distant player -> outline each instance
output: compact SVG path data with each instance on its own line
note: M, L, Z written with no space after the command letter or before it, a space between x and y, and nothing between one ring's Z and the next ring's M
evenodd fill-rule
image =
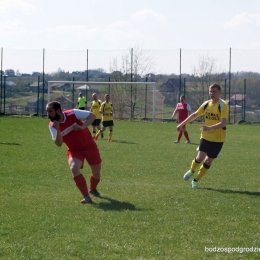
M197 111L192 114L185 120L177 126L177 130L180 131L184 125L194 120L198 117L204 115L205 121L204 125L200 127L201 133L200 146L199 144L198 153L194 160L192 161L190 170L186 172L183 176L184 180L188 180L194 173L199 165L204 160L203 164L200 168L198 173L192 181L192 188L198 188L198 181L206 174L212 163L215 158L217 158L221 150L226 137L226 125L228 118L228 106L224 100L220 99L221 91L221 87L217 84L212 84L209 88L209 92L210 100L205 102L199 107Z
M86 98L81 94L83 93L79 93L78 102L77 101L78 107L80 110L86 110L87 102Z
M99 130L101 130L100 124L101 122L102 115L100 111L101 107L102 100L98 100L96 92L92 94L93 101L91 103L90 107L90 111L95 114L96 118L92 124L91 124L93 129L92 134L93 132L93 138L95 137L96 133L96 127ZM101 133L101 138L103 138L103 133Z
M49 127L53 140L57 146L61 147L64 142L67 146L68 163L75 183L83 196L81 203L91 203L92 201L89 195L90 194L99 198L100 194L96 188L100 181L101 161L100 154L96 143L93 139L89 130L88 127L95 119L95 115L89 111L83 111L78 109L74 109L62 111L60 103L56 101L52 101L46 105L46 109L48 117L51 121L49 123ZM90 182L90 190L88 191L86 180L80 171L83 167L84 161L86 159L91 169Z
M191 109L191 108L189 104L185 102L185 98L186 97L182 96L180 98L180 103L178 103L172 115L171 119L173 119L176 114L177 112L178 114L178 122L181 123L189 116ZM174 143L179 143L183 133L186 139L186 143L190 143L190 141L187 130L186 129L186 125L183 125L181 129L179 131L178 135L177 140L174 141Z
M95 137L95 140L97 140L100 134L104 132L107 126L108 127L109 127L108 141L111 142L112 142L112 135L114 123L113 122L113 115L114 111L112 103L110 101L110 96L111 95L107 94L105 96L105 102L102 103L100 111L102 115L102 129L98 131L98 132Z

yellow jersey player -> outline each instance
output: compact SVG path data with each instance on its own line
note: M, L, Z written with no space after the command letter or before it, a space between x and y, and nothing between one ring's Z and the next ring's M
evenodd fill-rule
M212 84L209 88L209 92L210 100L206 101L199 107L197 111L192 114L185 120L177 126L177 130L180 131L184 125L194 120L198 117L204 115L205 121L204 125L200 126L201 133L201 137L197 156L193 160L191 164L190 170L186 172L183 176L184 180L188 180L194 173L199 165L204 160L196 176L192 181L192 188L198 188L198 181L206 174L212 163L214 159L218 157L226 138L226 125L228 118L228 106L224 100L220 99L221 91L221 87L217 84Z
M95 140L97 140L100 134L101 134L105 131L106 127L109 127L108 141L111 142L112 142L112 138L113 124L114 126L113 119L113 115L114 111L112 103L110 101L110 96L111 95L107 94L105 96L105 102L102 103L100 111L102 115L102 129L98 131L98 132L95 137Z
M92 125L93 131L92 130L93 135L93 139L95 137L96 133L96 127L99 130L101 130L100 124L101 122L102 115L100 111L101 107L101 100L98 100L97 95L98 94L94 93L92 95L93 100L90 105L90 110L94 115L95 113L96 118L91 125ZM101 133L101 138L103 138L103 133Z

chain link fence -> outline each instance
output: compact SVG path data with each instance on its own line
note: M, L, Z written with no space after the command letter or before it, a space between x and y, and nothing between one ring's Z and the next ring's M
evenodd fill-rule
M109 91L117 113L117 118L142 119L151 117L151 105L150 99L152 92L145 98L146 94L145 80L156 82L156 119L163 120L170 117L181 95L185 95L194 112L201 102L208 99L208 86L212 83L219 83L222 87L223 92L222 96L230 105L230 112L229 119L232 124L242 121L253 122L259 122L260 108L260 81L259 77L260 59L260 50L240 50L236 49L210 50L142 50L138 52L142 59L136 64L135 59L131 57L130 50L115 50L111 51L99 50L85 50L75 51L53 50L45 49L37 50L5 49L1 48L1 64L0 115L46 115L45 106L47 102L48 81L54 80L95 81L111 82L111 87L97 86L101 100L103 95ZM63 108L71 108L76 106L78 90L73 88L73 84L61 85L56 84L52 89L53 98L63 97L67 102ZM122 86L113 86L112 81L122 80L127 81L143 81L144 85L136 87ZM91 91L87 91L87 100L91 101ZM131 70L128 69L131 62Z

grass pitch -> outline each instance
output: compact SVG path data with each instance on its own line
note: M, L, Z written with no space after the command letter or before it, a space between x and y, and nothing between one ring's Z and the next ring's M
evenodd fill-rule
M260 199L259 182L259 126L251 125L228 125L227 140L218 159L214 161L206 176L200 182L199 190L191 189L190 181L184 182L182 176L189 168L199 142L199 124L195 123L187 126L192 143L184 144L184 137L179 145L173 143L177 135L175 123L127 122L116 121L113 134L114 143L106 142L107 130L105 134L105 139L97 141L103 161L102 168L102 179L98 188L103 198L93 198L95 204L86 206L80 203L81 195L74 184L67 163L65 146L59 148L53 143L47 126L49 120L38 118L21 118L1 117L0 122L1 135L0 143L0 259L143 259L260 259L259 208ZM84 176L89 180L89 169L86 163L83 172ZM240 250L240 252L208 252L215 250ZM246 252L253 249L259 252Z

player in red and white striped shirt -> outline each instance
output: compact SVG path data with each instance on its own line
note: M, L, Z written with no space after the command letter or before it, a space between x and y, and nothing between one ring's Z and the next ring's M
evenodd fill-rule
M191 110L191 108L189 104L185 102L185 98L186 97L182 96L180 98L180 103L177 104L176 108L173 113L171 118L172 120L177 112L178 114L178 122L181 123L188 117ZM181 130L179 131L178 136L176 141L175 139L175 143L179 143L183 133L186 138L186 143L190 143L190 139L189 138L188 133L186 130L186 125L183 125Z
M50 120L49 127L53 140L57 146L62 146L63 142L67 145L67 149L68 163L76 185L84 197L81 203L91 203L92 201L89 194L99 197L100 195L96 188L100 180L101 162L102 162L98 148L88 128L95 119L95 115L89 111L74 109L62 111L60 103L56 101L52 101L47 104L46 109L48 117ZM84 161L86 159L91 169L90 182L90 190L88 191L86 180L80 171L83 167Z

